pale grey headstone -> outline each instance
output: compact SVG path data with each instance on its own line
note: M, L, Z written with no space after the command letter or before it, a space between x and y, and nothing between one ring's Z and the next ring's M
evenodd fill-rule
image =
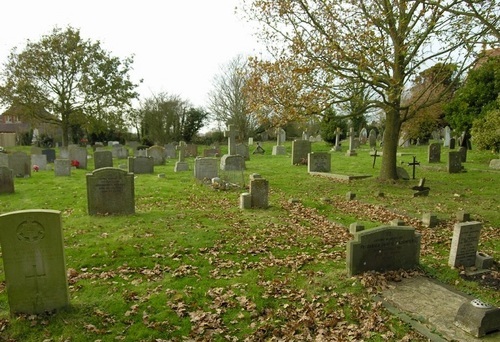
M15 152L9 155L9 166L13 171L15 177L27 177L31 176L31 158L26 153L22 152Z
M97 169L105 167L113 167L113 159L112 152L108 150L104 150L106 151L98 151L94 152L94 168Z
M154 173L154 161L152 157L142 156L138 156L136 157L129 157L128 160L128 171L133 173L136 174L147 174Z
M194 177L199 180L206 180L204 179L210 180L218 176L218 166L219 162L217 158L210 158L196 158L194 161Z
M9 155L5 153L1 153L0 151L0 167L3 166L8 167L9 165Z
M221 157L220 165L220 169L226 171L241 171L245 169L245 161L243 157L239 155L225 155Z
M47 156L43 154L40 154L36 155L32 154L31 157L31 166L37 165L39 168L39 170L46 170L47 168Z
M83 147L75 146L73 146L69 148L69 157L68 159L72 160L76 160L78 163L77 169L87 169L87 149Z
M122 215L135 214L134 174L117 168L101 168L87 174L86 178L87 182L87 189L88 211L89 215L108 214Z
M23 210L0 215L0 238L9 306L11 313L37 314L64 308L69 305L69 298L67 282L61 219L60 211L51 210Z
M165 150L163 147L155 145L156 146L151 146L147 151L147 155L152 158L153 158L154 164L155 165L164 165L165 163Z
M71 176L71 160L67 159L56 159L54 162L54 168L55 176Z
M461 266L468 267L474 266L476 261L476 255L478 248L479 240L482 227L482 223L475 221L455 224L453 234L448 264L452 267L457 267Z
M249 187L251 198L251 207L259 209L265 209L269 206L268 202L269 190L269 182L263 178L259 175L254 174L250 176L250 183Z
M326 152L312 152L308 154L308 172L324 172L326 173L331 172L331 154Z

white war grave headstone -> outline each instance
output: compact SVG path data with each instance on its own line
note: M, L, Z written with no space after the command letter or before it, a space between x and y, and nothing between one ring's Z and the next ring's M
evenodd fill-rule
M11 313L37 314L60 309L69 305L69 296L67 283L61 217L60 212L52 210L23 210L0 215L0 239L8 300Z
M87 193L88 211L89 215L110 214L122 215L135 214L134 174L117 168L100 168L86 175L87 185Z

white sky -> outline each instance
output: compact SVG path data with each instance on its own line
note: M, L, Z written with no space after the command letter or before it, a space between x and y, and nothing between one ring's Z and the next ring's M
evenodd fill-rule
M10 51L14 47L21 51L27 39L37 41L44 35L50 34L55 26L64 29L69 25L80 30L83 38L101 42L101 48L122 59L135 54L131 76L134 82L145 80L138 88L141 98L150 97L152 93L166 92L173 95L180 95L182 99L189 100L194 106L206 106L208 93L212 86L212 79L219 72L221 67L239 54L246 55L257 54L259 47L249 24L234 13L239 0L99 0L74 1L70 0L10 0L2 3L0 21L0 64L4 64Z

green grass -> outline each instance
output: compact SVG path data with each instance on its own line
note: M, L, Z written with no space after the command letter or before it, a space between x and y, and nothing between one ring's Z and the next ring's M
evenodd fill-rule
M332 153L332 172L342 174L370 174L372 178L346 182L308 175L306 166L291 166L290 156L270 156L273 142L263 144L267 155L252 155L244 174L246 182L252 173L260 173L270 184L270 207L266 210L239 210L239 196L245 189L218 191L195 181L191 172L173 172L175 160L156 167L153 175L135 175L136 214L128 216L87 216L85 170L73 170L71 177L56 177L49 171L33 173L31 178L15 179L15 194L0 194L0 214L25 209L52 209L61 211L67 268L73 272L69 280L71 308L50 315L10 316L2 266L0 262L0 341L94 341L215 340L264 340L273 338L293 340L300 336L316 336L323 330L341 340L351 338L372 341L399 340L406 336L419 339L405 324L380 308L373 308L368 289L362 286L359 277L347 277L345 262L346 227L353 222L359 222L370 228L385 224L397 214L408 221L422 218L424 212L435 212L443 224L433 231L418 226L425 244L421 258L422 269L430 276L499 306L498 291L461 278L458 271L447 266L454 216L458 210L469 211L473 219L484 223L480 249L498 260L500 256L499 240L500 214L498 198L500 172L487 169L489 160L495 156L488 152L469 151L466 173L450 174L446 172L446 148L442 152L441 164L427 164L427 146L410 147L401 151L409 154L398 157L398 163L412 173L407 164L414 154L421 163L416 170L416 180L389 183L376 180L380 165L379 158L374 168L367 147L359 149L357 157L347 157L341 152ZM428 197L414 198L412 188L423 176L431 189ZM287 201L292 198L301 200L303 208L296 211ZM321 143L313 143L313 151L329 151L330 147ZM356 193L356 201L345 202L345 194L349 191ZM156 173L165 173L166 178L158 178ZM94 169L91 159L87 170ZM115 160L115 167L125 162ZM194 159L188 159L191 169Z

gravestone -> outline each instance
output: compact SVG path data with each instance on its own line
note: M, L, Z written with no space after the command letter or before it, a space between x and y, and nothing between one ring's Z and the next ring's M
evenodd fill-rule
M333 150L336 151L340 151L342 150L341 146L340 137L341 133L341 129L338 127L336 128L335 137L335 144Z
M14 152L8 156L9 164L9 168L11 168L15 177L31 177L31 158L26 153L22 152Z
M150 174L154 173L154 161L152 157L142 156L138 157L129 157L128 160L128 171L135 174Z
M312 152L308 154L308 172L320 172L329 173L331 170L331 156L329 153L325 152Z
M450 142L449 147L451 150L455 149L456 143L456 139L454 138L450 138Z
M250 183L249 187L251 200L251 208L264 209L268 208L268 203L269 183L266 179L262 178L259 174L251 174L250 177Z
M119 144L117 145L113 145L112 151L112 156L113 158L122 159L127 159L129 154L129 152L127 148L126 147Z
M0 166L0 194L5 193L14 193L14 178L12 169L9 168L5 166Z
M375 149L377 146L377 135L375 130L373 129L371 129L369 133L368 139L369 143L371 149Z
M357 152L355 150L355 134L353 128L350 128L349 143L349 150L346 152L346 156L357 156Z
M176 147L173 143L169 143L165 145L165 147L164 154L165 158L171 159L175 159L177 155L176 151Z
M220 154L220 150L214 147L211 147L207 149L204 149L203 153L203 157L218 157Z
M74 146L74 147L69 148L69 159L72 160L76 160L78 163L77 169L87 169L87 149L83 147Z
M500 170L500 159L494 159L490 160L489 164L489 168L492 169L496 170Z
M56 158L56 151L53 149L43 149L42 152L42 154L46 155L47 159L47 163L54 163L54 161Z
M396 171L397 173L398 179L409 180L410 178L410 177L407 171L402 167L398 167L400 166L396 167Z
M450 146L451 132L451 128L448 126L447 125L444 129L444 140L443 147L448 147Z
M458 267L462 266L467 267L475 266L476 261L476 257L482 225L480 222L474 221L455 224L453 234L448 264L452 267Z
M292 165L304 164L307 160L309 152L310 154L311 152L311 142L306 140L294 140L292 143Z
M428 147L428 162L431 163L438 163L440 162L441 152L441 144L439 143L431 143Z
M186 147L185 156L188 157L192 157L194 158L198 156L198 146L195 144L187 144Z
M463 163L465 163L467 160L467 147L462 147L464 146L460 147L458 151L460 155L461 161Z
M462 172L461 157L460 152L452 151L451 150L448 154L448 173L458 173Z
M254 142L253 137L249 137L248 140L248 144L249 146L253 145Z
M209 157L201 158L197 157L194 161L194 177L199 180L210 180L213 178L218 177L218 159Z
M54 162L54 169L55 175L56 177L61 176L71 176L71 160L67 159L56 159Z
M241 171L245 169L245 161L244 157L236 153L236 143L235 139L237 131L233 125L229 125L228 130L224 132L224 136L228 138L228 154L222 156L220 163L220 170L225 171Z
M237 144L236 147L236 152L237 154L242 156L245 160L250 160L250 158L249 147L245 144Z
M179 151L179 158L174 167L174 172L189 171L189 166L187 162L185 162L186 146L185 142L181 141L177 147Z
M67 284L61 218L60 212L52 210L23 210L0 215L0 239L8 300L11 313L39 314L63 308L69 306L69 296Z
M362 128L359 135L359 141L361 145L362 145L366 144L368 137L368 133L366 128Z
M105 215L109 214L126 215L135 213L134 180L134 174L117 168L100 168L86 175L87 185L87 191L88 211L89 215Z
M112 152L110 151L97 151L95 152L94 153L94 168L97 169L105 167L113 167L113 159Z
M9 165L9 155L5 153L1 153L0 151L0 167L3 166L8 167Z
M155 145L148 148L147 152L147 156L153 158L154 165L164 165L165 163L165 159L164 155L165 153L164 148L160 146Z
M438 223L437 215L427 212L429 213L424 213L422 217L422 224L427 227L430 228L435 228Z
M272 151L272 155L285 155L286 153L286 147L282 145L286 138L286 134L284 130L281 128L277 128L276 133L277 140L277 144L273 147Z
M147 149L138 149L134 151L134 156L137 157L146 157L148 156L147 151Z
M375 228L361 231L354 234L354 240L348 242L346 255L348 275L351 276L362 273L366 271L376 271L380 272L392 270L405 269L411 269L417 267L419 263L420 251L420 244L421 236L417 233L413 227L397 226L382 226Z
M62 159L69 159L70 155L69 153L69 149L66 147L61 147L59 151L59 158Z
M34 165L37 165L39 168L39 170L46 170L47 168L47 159L46 155L40 154L36 155L31 155L31 167L33 168Z

